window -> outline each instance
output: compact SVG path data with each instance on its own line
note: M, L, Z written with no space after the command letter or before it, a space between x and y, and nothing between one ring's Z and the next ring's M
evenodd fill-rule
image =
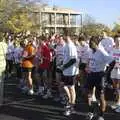
M76 15L70 15L70 24L72 25L76 25Z
M63 14L57 14L56 17L56 24L61 25L63 25L64 21L63 23Z

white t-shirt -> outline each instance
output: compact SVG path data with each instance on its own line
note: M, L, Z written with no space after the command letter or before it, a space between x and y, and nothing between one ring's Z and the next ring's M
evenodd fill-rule
M14 46L12 42L8 44L7 55L7 60L13 60L13 58Z
M76 63L75 63L69 67L67 68L63 71L63 75L68 76L74 76L78 74L79 74L79 65L78 67L79 62L77 53L77 49L74 43L71 41L71 42L65 45L64 50L64 54L63 65L67 63L72 59L75 58L76 59Z
M116 63L112 71L111 72L111 78L114 79L120 79L120 49L118 49L114 48L111 53L111 55L114 59L116 62Z
M79 63L80 63L81 54L80 53L81 51L80 50L81 46L79 45L77 45L76 48L77 48L77 52Z
M107 52L103 49L97 49L97 51L95 53L91 52L89 59L89 65L88 63L89 69L89 71L94 72L99 72L104 71L106 64L108 64L112 62L113 60L113 58L109 56Z
M101 46L106 50L109 55L111 51L112 50L114 45L115 45L114 40L112 37L107 37L105 38L104 38L100 41L99 46L100 47Z
M66 45L57 45L55 52L56 60L56 66L60 66L63 61L64 55L64 46Z
M79 52L80 56L79 54L81 62L84 63L88 63L89 57L91 50L92 49L90 49L88 44L84 45L86 46L81 46L80 49L80 54Z
M14 62L17 63L15 64L20 63L21 57L22 59L23 48L19 47L15 47L17 48L14 48L13 56L14 58Z

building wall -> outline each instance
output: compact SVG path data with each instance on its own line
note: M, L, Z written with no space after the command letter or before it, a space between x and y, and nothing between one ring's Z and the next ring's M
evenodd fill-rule
M40 28L39 26L40 32L40 33L45 32L52 33L50 32L55 33L63 33L63 30L66 28L76 29L75 31L79 31L77 29L80 29L82 21L81 23L81 21L82 13L76 12L70 9L66 9L54 8L49 7L45 8L42 10L35 12L37 13L36 15L38 20L35 21L37 21L37 25L39 20Z

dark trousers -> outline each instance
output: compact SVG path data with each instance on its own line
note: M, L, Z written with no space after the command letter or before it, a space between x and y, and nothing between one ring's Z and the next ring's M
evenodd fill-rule
M18 78L22 78L22 73L21 68L19 62L18 64L14 64L16 71L16 77Z
M6 63L6 72L11 73L13 69L13 61L11 60L7 60Z

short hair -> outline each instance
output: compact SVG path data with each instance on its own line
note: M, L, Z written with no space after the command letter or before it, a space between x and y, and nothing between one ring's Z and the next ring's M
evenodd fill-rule
M86 40L84 35L80 35L82 36L79 36L78 41L85 41Z
M116 40L116 38L120 37L120 34L119 36L118 34L114 36L114 40Z
M100 40L99 36L92 36L90 39L90 43L93 42L98 45L100 41L99 38Z
M69 28L65 28L64 31L64 35L67 36L71 36L71 30Z

